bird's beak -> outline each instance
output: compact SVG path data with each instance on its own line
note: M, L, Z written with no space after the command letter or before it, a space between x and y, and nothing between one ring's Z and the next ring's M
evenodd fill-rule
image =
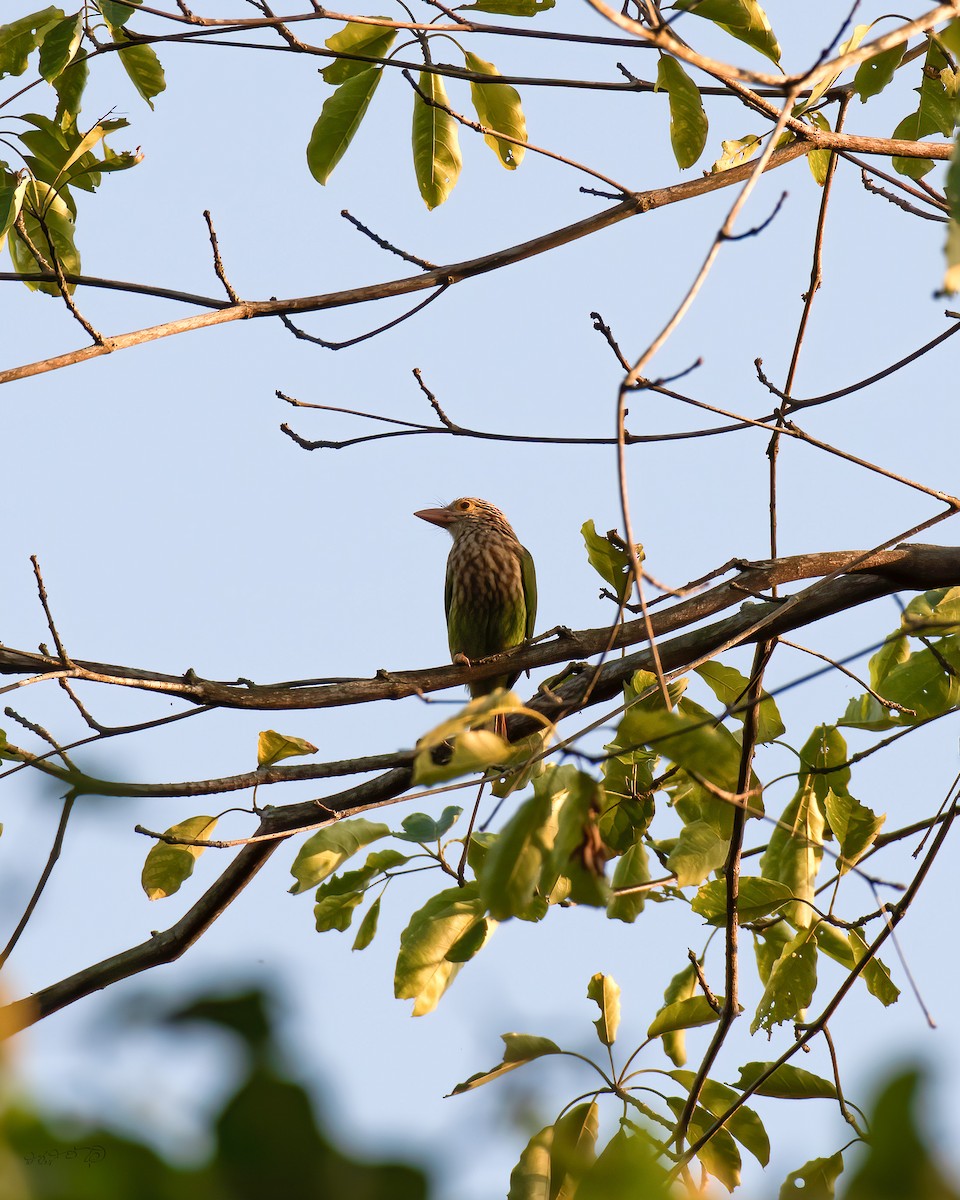
M441 527L446 527L451 523L452 515L447 508L435 508L416 511L414 515L419 518Z

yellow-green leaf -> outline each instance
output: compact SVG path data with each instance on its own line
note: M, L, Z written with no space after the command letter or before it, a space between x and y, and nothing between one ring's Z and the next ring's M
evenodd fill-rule
M196 860L203 852L206 847L187 845L174 845L161 841L152 847L147 856L142 870L141 883L148 900L165 898L177 892L185 880L192 874ZM170 837L198 839L208 839L217 825L217 818L203 815L190 818L169 828L165 834Z
M475 883L468 883L465 887L448 889L434 896L412 916L400 939L400 948L395 970L394 991L398 999L410 998L414 1000L413 1016L423 1015L433 1010L463 964L448 960L447 954L464 936L472 926L484 920L484 906Z
M510 85L502 83L480 83L471 80L471 97L480 124L494 132L484 134L484 140L495 152L505 167L512 170L519 166L525 152L524 146L515 144L527 142L526 124L518 92ZM465 65L470 72L494 78L501 74L495 65L468 51L465 55ZM510 141L497 137L496 133L508 135L517 141Z
M601 1043L608 1047L614 1045L620 1021L620 998L621 990L612 977L598 972L588 982L587 997L595 1002L600 1010L600 1016L594 1023Z
M332 874L351 856L364 846L389 834L389 826L379 823L372 823L361 817L334 823L311 836L301 847L290 870L297 881L290 891L297 894L315 886Z
M21 211L28 236L48 263L52 260L48 237L52 241L58 259L65 275L80 274L80 257L75 245L73 216L64 200L49 184L37 179L31 179L25 191ZM9 239L10 255L16 270L24 274L35 273L41 269L23 240L15 232ZM58 297L59 289L55 283L26 282L28 288ZM73 293L75 284L67 284L67 291Z
M312 131L306 153L309 170L320 185L325 185L356 133L381 79L383 69L371 66L350 76L325 102Z
M137 91L152 110L154 107L152 100L166 89L166 84L163 69L155 52L151 46L145 43L130 43L122 31L115 30L115 42L124 46L119 51L120 62Z
M281 734L274 730L260 731L258 739L258 765L262 767L273 765L285 758L313 754L319 751L317 747L305 739Z
M419 79L419 90L434 103L429 103L415 93L412 127L413 158L416 177L421 196L431 211L446 200L457 183L462 163L455 119L442 106L449 106L442 78L438 75L421 71Z
M679 1000L667 1005L658 1012L648 1029L648 1037L653 1038L665 1033L710 1024L719 1020L719 1012L712 1007L704 995L695 995L689 998ZM715 998L721 1010L723 1005L723 996Z
M325 46L338 54L347 53L373 59L385 58L397 35L396 28L349 22L343 28L326 39ZM339 58L321 71L325 83L337 85L367 69L374 64L347 58Z
M708 123L699 92L695 84L676 59L666 55L661 55L658 68L657 89L667 91L669 100L671 145L679 167L688 168L698 160L705 146L708 129Z
M734 37L750 45L775 63L779 63L781 50L764 11L756 0L676 0L675 8L708 19Z

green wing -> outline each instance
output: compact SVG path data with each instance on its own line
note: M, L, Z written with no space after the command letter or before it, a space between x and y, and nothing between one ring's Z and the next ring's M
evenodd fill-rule
M533 636L537 607L537 590L535 566L532 556L526 548L521 547L521 572L526 614L525 636L528 640Z

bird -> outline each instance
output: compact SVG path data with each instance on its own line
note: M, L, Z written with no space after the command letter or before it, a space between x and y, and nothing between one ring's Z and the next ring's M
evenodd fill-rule
M417 511L414 516L447 530L453 539L446 566L445 605L449 648L453 662L471 663L503 652L532 637L536 615L537 597L535 566L530 552L521 544L502 511L489 502L473 497L459 497L444 507ZM471 698L487 695L498 687L513 687L520 671L469 682Z

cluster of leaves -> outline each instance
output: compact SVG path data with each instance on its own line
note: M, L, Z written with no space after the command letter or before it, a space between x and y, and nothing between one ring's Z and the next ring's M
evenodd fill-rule
M106 136L129 125L125 119L102 119L83 131L77 123L89 74L89 59L98 51L97 32L105 29L122 66L147 104L165 88L163 71L151 46L131 40L123 26L135 9L117 0L100 0L71 14L52 6L0 26L0 78L25 74L31 54L39 50L38 75L55 90L57 101L54 118L31 112L11 118L15 129L5 133L4 141L19 157L12 164L0 159L0 249L7 240L14 268L23 275L40 273L73 276L81 271L75 236L77 205L71 189L95 192L104 174L128 169L142 160L139 152L118 153L107 147ZM26 280L29 288L58 296L62 287L71 292L74 285L62 278L59 284ZM98 11L103 23L89 24Z
M884 820L851 792L851 760L840 726L879 732L913 725L957 709L960 693L960 587L919 595L904 611L900 626L870 661L871 691L851 701L841 721L817 727L797 751L796 790L776 820L764 815L763 784L755 774L739 787L748 679L727 663L708 662L695 670L722 710L712 712L686 695L687 679L670 682L668 706L654 676L639 671L624 688L622 709L598 771L543 760L552 729L512 745L490 726L504 713L530 711L502 690L476 700L418 742L413 782L424 787L480 772L500 797L533 785L499 830L449 837L463 812L448 806L438 818L413 812L397 830L365 818L341 819L306 839L293 862L294 893L314 892L317 931L346 930L371 896L352 945L362 951L376 936L383 895L395 877L428 868L439 869L454 881L415 910L401 936L394 977L395 996L412 1001L414 1016L432 1012L463 966L479 954L499 925L512 919L539 923L553 910L579 905L604 909L609 918L630 924L639 920L648 900L686 905L711 930L728 922L727 864L736 808L744 806L750 822L771 828L756 873L739 877L738 917L752 936L760 997L750 1026L753 1033L804 1020L816 992L821 955L859 973L868 992L887 1007L900 995L885 965L872 954L864 928L879 916L839 918L836 885L872 850ZM566 1194L592 1195L590 1179L629 1162L655 1180L670 1168L683 1098L667 1095L661 1110L635 1097L636 1056L658 1044L675 1069L660 1073L689 1090L685 1031L718 1022L724 1001L709 988L706 944L699 961L685 964L665 985L663 1003L621 1072L605 1075L596 1095L607 1093L668 1134L660 1138L628 1119L594 1163L597 1101L578 1105L531 1141L518 1166L517 1181L547 1169L550 1179L571 1178ZM697 1152L704 1169L732 1189L740 1177L739 1143L765 1163L766 1135L756 1113L744 1107ZM705 1132L770 1065L751 1061L732 1084L708 1079L685 1132L691 1144ZM583 531L590 561L620 599L630 559L616 533L602 539L589 521ZM504 1061L456 1089L468 1090L560 1048L545 1038L507 1034ZM762 1084L760 1095L836 1097L833 1083L786 1066ZM598 975L587 992L601 1007L600 1040L609 1048L616 1037L619 1007L617 985ZM756 743L784 745L785 730L773 696L762 694L755 713ZM260 764L314 750L308 743L272 733L261 735ZM181 871L188 873L202 847L162 845L150 852L154 868L178 852ZM828 914L816 906L824 858L834 864L834 902ZM171 833L201 839L214 819L202 815L174 827ZM150 881L157 896L175 891L152 875ZM343 869L362 849L368 852L360 867Z
M325 185L356 134L382 78L385 62L391 57L398 30L389 26L350 21L324 43L338 58L321 72L325 82L337 87L324 104L307 146L307 163L316 181ZM425 65L413 90L412 143L414 168L419 191L429 210L445 202L458 181L462 165L456 118L452 115L442 75L434 71L429 46L438 35L419 37ZM519 95L511 85L498 81L498 67L455 43L463 55L465 72L469 73L471 101L485 140L506 170L515 170L523 160L527 138L526 125ZM553 6L553 0L482 0L468 7L487 12L507 12L515 16L532 16Z

